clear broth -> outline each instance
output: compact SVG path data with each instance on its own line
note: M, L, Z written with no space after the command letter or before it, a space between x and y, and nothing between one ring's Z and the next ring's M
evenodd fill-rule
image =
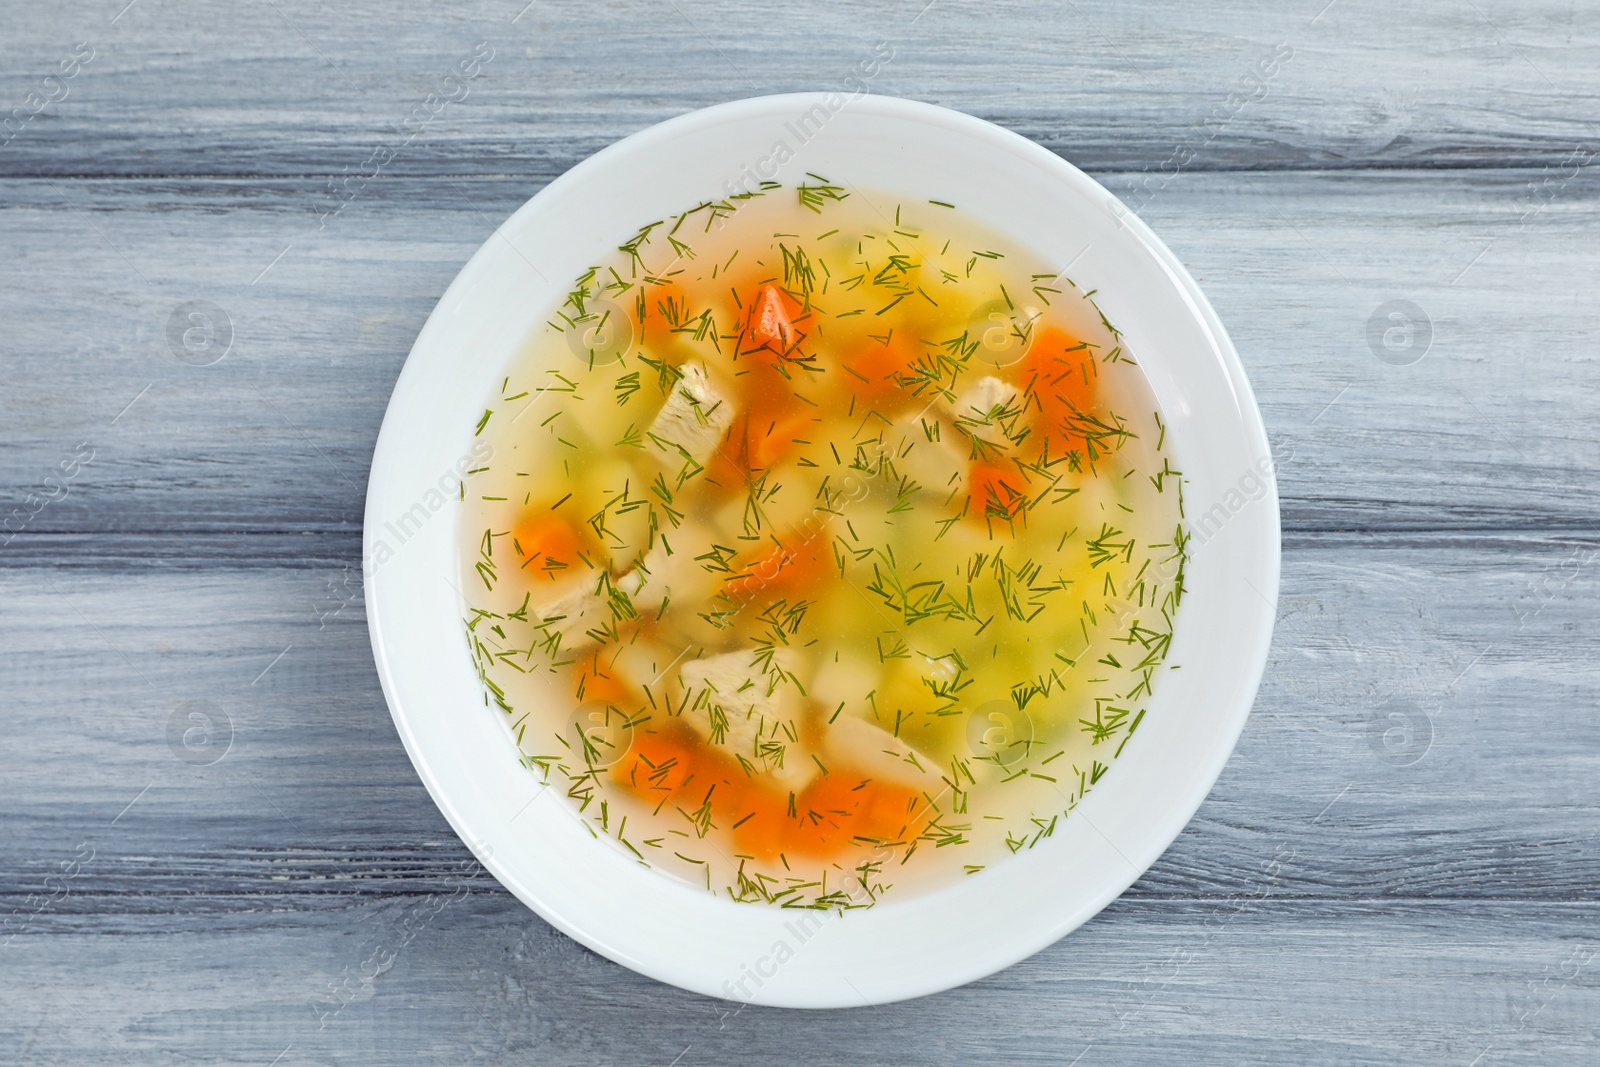
M641 230L587 273L518 351L476 430L492 456L465 481L460 534L467 635L491 705L508 719L525 764L565 794L586 827L638 861L735 900L791 907L852 908L974 874L1049 838L1141 727L1182 596L1185 547L1179 482L1148 385L1113 327L1059 269L944 205L813 183L708 204Z

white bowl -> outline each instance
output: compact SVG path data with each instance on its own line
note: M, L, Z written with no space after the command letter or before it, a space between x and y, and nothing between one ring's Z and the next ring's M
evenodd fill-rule
M547 921L594 950L645 975L711 996L793 1007L841 1007L913 998L986 976L1048 946L1096 914L1146 870L1181 831L1217 779L1247 718L1268 652L1279 578L1279 517L1268 442L1240 361L1209 303L1171 251L1099 184L1045 149L987 122L923 103L834 93L752 98L684 115L629 137L576 166L524 205L473 256L432 312L399 378L377 444L367 496L364 547L367 609L376 662L397 729L422 779L446 818L501 883ZM648 869L595 841L558 795L520 764L499 712L487 709L464 642L458 591L457 495L451 479L470 463L473 427L517 344L560 302L573 276L644 223L733 190L745 170L792 185L806 172L949 203L1064 267L1118 327L1155 391L1182 471L1194 554L1169 656L1141 729L1105 778L1046 842L946 888L842 915L732 903Z

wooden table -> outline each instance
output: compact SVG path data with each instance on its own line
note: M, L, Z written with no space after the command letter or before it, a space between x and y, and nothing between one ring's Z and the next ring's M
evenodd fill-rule
M8 7L0 40L0 191L0 542L0 829L0 1062L36 1064L1057 1064L1600 1064L1600 753L1597 589L1600 277L1600 19L1575 2L1308 0L1233 6L948 0L800 5L496 0L450 5L74 0ZM360 596L359 545L365 473L391 385L419 328L459 266L505 216L579 158L678 112L745 95L840 85L881 40L894 51L869 88L951 106L1016 129L1083 167L1136 207L1194 272L1234 334L1284 464L1284 584L1274 651L1253 717L1216 791L1162 861L1103 914L1051 949L979 984L906 1004L818 1014L744 1008L684 993L630 973L553 932L476 867L426 795L397 738L374 675ZM477 77L446 80L478 55Z

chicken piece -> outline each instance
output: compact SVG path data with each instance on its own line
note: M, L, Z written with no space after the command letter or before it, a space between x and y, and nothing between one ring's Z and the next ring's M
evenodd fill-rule
M871 775L899 783L919 790L936 799L946 790L946 783L934 761L874 722L849 714L841 714L826 728L825 759L847 765Z
M653 609L660 606L669 590L669 573L673 557L668 556L663 546L659 543L642 556L637 564L615 580L614 587L628 596L635 610Z
M725 575L708 569L688 551L669 551L666 539L658 536L649 550L631 559L613 557L612 567L623 572L614 579L615 588L629 597L634 608L642 615L648 612L654 615L670 597L669 611L673 605L689 606L698 611L721 588ZM717 538L715 527L688 515L675 530L669 531L672 542L681 545L711 544Z
M635 560L623 573L604 582L592 576L565 587L558 595L534 608L548 631L562 633L562 650L581 648L597 642L590 632L613 626L621 629L638 616L657 613L674 591L691 603L710 597L716 588L716 577L708 573L686 553L668 554L660 541L654 547Z
M793 345L794 328L784 307L781 296L773 285L763 285L752 308L748 335L753 346L768 348L780 354L787 352Z
M669 555L659 539L654 547L632 561L614 560L613 565L627 568L621 573L603 581L595 572L562 584L551 598L535 604L534 610L548 632L561 632L563 650L586 647L597 641L590 633L614 625L620 629L640 615L657 611L675 589L687 597L706 596L714 587L714 581L685 553Z
M648 434L649 448L664 464L674 467L682 465L685 454L697 464L704 465L718 446L734 418L733 405L717 391L704 366L697 362L688 362L680 368L682 375L654 421Z
M968 424L993 421L1002 416L1008 418L1020 409L1021 394L1017 387L997 377L990 375L981 378L966 390L955 402L952 414Z
M998 454L1012 447L1014 441L1026 431L1027 420L1023 412L1022 395L1016 387L993 375L982 377L966 389L947 410L954 418L957 431L971 440L971 455L974 460L995 460Z
M682 719L704 738L736 758L752 773L769 775L780 788L799 791L820 770L799 742L800 692L793 679L794 654L780 648L772 656L768 667L764 654L753 650L732 652L691 661L679 670L686 699Z
M561 633L561 649L568 650L594 644L596 640L589 631L598 631L614 622L618 611L627 612L619 603L614 611L612 598L597 590L598 583L592 578L586 577L573 583L552 599L536 607L541 629L548 633Z

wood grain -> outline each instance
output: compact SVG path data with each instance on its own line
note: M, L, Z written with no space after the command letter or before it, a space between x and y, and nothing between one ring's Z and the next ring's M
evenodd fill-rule
M10 323L15 355L0 366L1 438L13 459L0 470L0 498L21 499L82 441L97 450L72 492L29 523L34 532L224 533L271 530L358 530L371 448L395 375L436 298L478 243L543 183L530 179L382 179L322 230L317 227L318 186L298 181L11 181L0 216L16 254L0 266L0 320ZM1241 350L1273 438L1294 453L1281 478L1286 530L1592 530L1600 508L1592 494L1571 491L1600 475L1600 375L1590 341L1600 317L1586 290L1600 271L1600 246L1570 237L1600 224L1600 204L1586 173L1529 220L1518 220L1525 171L1185 174L1149 202L1144 214L1198 276ZM164 332L174 307L201 298L220 304L233 324L233 349L215 366L192 367L173 357ZM1375 359L1367 340L1367 319L1388 299L1411 299L1432 319L1433 345L1421 362L1400 368Z
M1269 887L1250 897L1179 902L1119 901L1070 938L1007 971L971 986L905 1004L806 1014L715 1001L661 986L601 959L535 920L506 896L467 894L439 907L406 899L368 900L317 913L189 914L52 921L49 931L9 945L7 965L33 977L32 987L0 987L1 1038L32 1064L180 1062L245 1065L356 1062L368 1065L554 1063L580 1067L632 1064L851 1062L897 1065L992 1063L1044 1065L1215 1063L1268 1067L1289 1063L1388 1065L1395 1062L1534 1065L1593 1062L1596 991L1593 937L1576 936L1574 908L1547 904L1408 902L1352 905L1335 914L1274 898ZM375 954L396 956L392 969L364 982L360 967ZM63 957L95 960L88 970L63 967Z
M0 873L0 896L32 893L82 839L106 842L72 887L88 908L163 912L179 900L206 910L252 909L279 889L299 898L437 892L467 854L433 807L395 737L370 660L356 558L132 568L115 564L62 570L44 562L0 570L0 634L16 665L7 669L11 729L33 743L32 757L0 767L6 822L26 857ZM1416 898L1591 902L1600 899L1600 802L1587 786L1600 772L1600 738L1589 711L1600 695L1600 635L1588 628L1600 567L1577 562L1600 548L1530 537L1493 544L1431 536L1379 544L1353 538L1289 545L1273 657L1256 711L1228 769L1191 827L1129 894L1141 898L1201 898L1246 892L1260 877L1261 853L1285 842L1297 852L1279 876L1279 893L1296 899L1338 901ZM232 726L232 749L214 766L193 766L173 756L166 723L186 701L209 701ZM1380 744L1392 711L1410 717L1415 735Z
M894 48L893 58L871 82L872 91L932 101L995 120L1094 170L1156 168L1181 143L1197 147L1199 168L1544 166L1595 138L1592 117L1600 94L1600 25L1562 0L1399 6L1372 0L1241 3L1219 14L1170 4L1034 3L1022 0L901 0L863 4L829 0L780 14L751 0L587 3L570 0L479 0L441 12L361 1L332 7L296 0L251 6L142 4L114 23L115 0L21 8L0 49L0 99L21 99L82 40L97 51L61 99L0 153L0 173L50 176L339 175L388 142L458 61L483 41L496 50L464 101L446 108L391 164L395 175L525 174L548 177L617 138L684 111L750 95L839 87L880 40ZM1261 60L1286 44L1293 55L1242 108L1227 101ZM1203 126L1218 109L1228 118L1219 131Z
M1600 1064L1600 753L1596 559L1600 552L1600 405L1596 144L1600 19L1558 0L1412 6L1353 0L1194 6L955 0L812 4L527 0L432 7L75 0L8 11L0 54L0 514L27 514L0 539L0 1061L31 1064L167 1063L958 1064ZM1169 852L1114 905L1062 943L983 982L908 1004L806 1015L713 1002L641 978L558 935L487 878L441 819L399 745L376 681L358 592L365 471L390 389L418 329L461 264L508 213L588 153L663 118L734 97L839 85L880 40L895 50L869 87L977 113L1060 152L1134 204L1198 277L1238 344L1283 463L1284 577L1275 646L1255 712L1217 788ZM174 307L197 299L221 305L234 331L227 357L205 368L179 362L165 336ZM1433 328L1427 356L1407 367L1381 362L1367 343L1368 317L1396 298L1420 305ZM178 758L168 723L198 705L231 730L231 748L209 766ZM335 217L330 188L381 146L395 158ZM446 74L492 47L461 99L419 120ZM60 491L45 478L87 447L94 454ZM1253 86L1241 80L1276 53L1278 68ZM61 81L63 59L94 54Z

